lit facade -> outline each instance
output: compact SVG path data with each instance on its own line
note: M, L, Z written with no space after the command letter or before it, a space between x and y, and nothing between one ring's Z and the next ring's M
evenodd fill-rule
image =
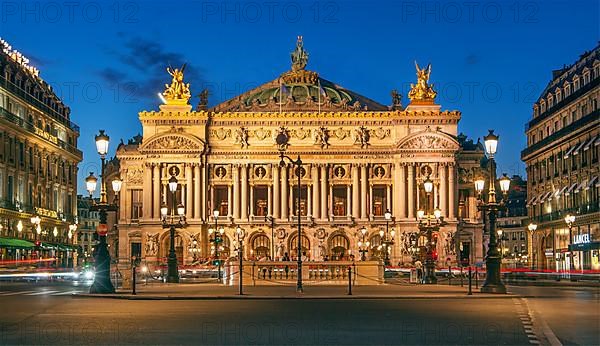
M51 86L41 79L37 69L29 65L28 59L15 50L4 40L0 40L0 235L5 240L0 243L2 258L6 260L28 260L36 258L56 258L57 265L71 265L76 254L76 238L72 226L76 221L76 189L77 165L82 159L82 153L77 148L79 129L70 119L70 110L53 92ZM39 217L39 224L31 224L35 216ZM11 239L22 240L17 246Z
M196 111L188 104L189 86L182 83L167 88L166 99L159 111L139 112L143 130L142 136L117 147L118 173L123 180L118 226L119 259L122 264L129 264L132 256L141 257L146 263L164 263L169 247L169 231L162 228L160 208L163 204L171 206L173 197L167 187L169 177L175 176L179 183L175 202L184 204L187 225L176 232L175 245L178 260L184 264L202 263L213 256L208 234L215 224L225 229L221 257L232 255L236 226L245 229L245 258L273 257L279 260L287 251L293 259L297 245L297 218L301 217L303 229L301 245L309 260L336 259L352 256L359 259L358 243L362 238L360 230L365 226L370 244L367 258L383 258L379 230L395 230L395 240L389 251L392 265L413 263L415 257L411 250L411 237L417 233L416 211L425 205L426 196L422 184L429 169L435 186L429 205L440 208L447 224L442 227L437 242L438 263L456 262L456 244L453 239L458 226L457 133L460 111L444 111L434 102L435 93L428 83L430 68L418 69L418 81L409 93L410 103L406 108L401 105L399 93L392 92L392 106L385 106L324 79L316 73L305 69L307 57L300 40L292 56L293 68L276 79L212 108L207 108L207 94L203 93ZM286 155L302 158L303 167L299 172L289 165L281 166L275 138L280 132L286 136ZM299 173L301 182L300 216L295 205ZM393 217L387 225L383 214L389 209ZM178 98L170 91L182 89L183 93ZM170 71L175 81L178 71ZM418 244L423 245L424 237L418 239Z
M582 55L576 62L559 70L553 71L553 77L533 107L533 117L526 125L527 147L522 153L522 158L527 167L529 197L527 202L528 214L532 222L538 225L537 230L529 235L533 237L532 262L535 268L555 270L599 270L600 228L599 195L600 187L598 157L600 149L600 113L598 106L600 95L600 45ZM563 218L567 215L575 215L575 221L571 230Z

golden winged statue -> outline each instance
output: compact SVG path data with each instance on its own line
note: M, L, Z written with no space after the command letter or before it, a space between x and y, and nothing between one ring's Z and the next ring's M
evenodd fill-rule
M188 104L188 100L189 100L191 96L190 91L190 87L189 83L183 83L184 76L184 72L186 65L185 63L181 69L173 68L169 66L166 70L172 77L171 85L165 83L165 91L162 93L167 102L167 104L182 105Z
M431 71L431 64L428 64L426 68L420 68L417 62L415 60L415 64L417 72L417 84L415 85L411 83L411 89L408 94L408 98L413 102L418 103L433 103L433 101L437 95L437 93L433 88L433 84L428 84L429 79Z

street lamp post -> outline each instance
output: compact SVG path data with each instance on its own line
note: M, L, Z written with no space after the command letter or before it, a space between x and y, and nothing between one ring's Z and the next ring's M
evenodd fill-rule
M487 203L483 197L483 191L485 183L485 178L479 178L475 180L475 188L478 194L478 209L487 214L489 222L489 240L488 249L486 257L486 278L485 282L481 288L481 292L486 293L506 293L506 288L501 279L501 270L500 272L501 257L498 248L496 225L497 213L506 209L504 204L510 185L510 179L505 175L499 180L499 184L504 197L498 202L496 198L496 167L494 157L497 147L499 137L493 133L493 130L489 130L489 134L484 137L485 147L490 159L489 182Z
M245 236L245 232L244 231L241 227L237 226L236 231L238 247L238 252L239 266L238 270L239 280L238 285L239 283L239 295L243 295L243 244L243 240Z
M224 233L224 228L218 229L218 221L219 213L218 209L213 211L213 216L215 223L215 230L209 229L209 236L213 236L210 240L214 245L215 260L218 267L218 282L222 282L221 267L221 261L219 257L219 249L220 245L223 241L222 237Z
M174 174L172 175L168 182L169 189L172 194L172 200L170 214L167 205L163 204L160 210L164 229L168 228L170 232L170 244L167 262L167 283L179 283L179 278L177 258L175 250L175 234L176 228L183 228L185 225L185 208L181 203L176 204L177 195L176 194L178 187L178 181Z
M567 214L564 219L566 224L567 224L569 231L569 242L572 242L573 238L572 229L573 231L573 225L575 221L575 216L573 215ZM573 262L571 261L568 269L571 270L571 266L573 266Z
M95 262L95 270L94 281L90 289L90 293L99 293L103 294L116 292L110 278L110 256L107 246L106 237L108 232L107 219L107 211L118 211L118 205L112 203L108 203L106 193L105 166L106 156L108 152L109 140L109 136L105 134L105 130L100 130L98 135L95 136L96 147L101 159L101 182L100 199L98 203L94 203L90 208L90 210L99 212L99 224L97 228L97 232L99 236L99 244L97 244L94 256ZM91 198L97 186L98 179L90 171L90 175L86 178L86 188ZM120 192L121 184L113 185L113 189L116 195Z
M286 159L292 164L296 166L298 180L297 191L297 210L296 214L298 221L297 250L297 283L296 292L303 293L302 274L302 250L301 246L302 240L301 211L301 177L302 161L299 155L295 161L290 157L284 154L287 144L288 136L284 133L279 133L276 139L277 146L280 153L280 166L284 168L285 164L284 158Z
M395 230L392 229L391 234L389 231L389 223L392 218L391 212L389 210L385 210L384 216L386 223L386 228L385 232L381 231L379 232L381 240L382 245L385 252L384 260L384 264L389 267L390 261L389 255L391 251L391 247L394 243L395 234Z
M435 267L434 250L436 246L436 243L433 238L433 234L438 232L440 227L444 225L445 223L442 216L441 210L437 208L431 212L429 202L431 194L433 190L433 183L428 174L426 179L423 183L424 189L426 193L425 210L418 210L417 214L419 233L426 235L427 242L426 251L426 257L424 267L424 272L423 283L428 284L433 284L437 283L437 279L435 275Z
M361 254L361 261L366 261L366 254L368 250L370 243L366 238L367 231L366 227L363 226L363 227L360 232L361 232L361 237L362 237L361 241L358 242L359 250Z
M534 265L533 258L534 252L533 237L535 232L537 228L537 224L531 223L528 226L528 228L530 236L530 240L529 245L531 249L529 253L530 269L534 270Z
M274 241L275 243L274 232L274 224L275 220L273 216L272 215L269 215L265 216L265 222L269 222L271 227L271 261L274 261L275 259L275 255L274 257L275 252L274 245L275 247Z

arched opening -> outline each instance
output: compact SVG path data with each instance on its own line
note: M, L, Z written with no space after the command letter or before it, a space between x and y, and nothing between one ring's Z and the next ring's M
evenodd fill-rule
M348 252L350 245L348 238L342 234L335 234L329 241L329 251L331 260L346 260L349 254Z
M222 242L219 244L218 253L217 255L214 243L211 243L211 254L213 258L226 259L230 257L231 253L231 243L229 237L224 234L220 237L222 237Z
M184 241L180 234L176 230L174 240L175 253L177 258L178 264L183 264L184 256L183 250L184 248ZM170 246L170 236L169 231L167 231L162 241L162 245L160 251L160 257L166 262L169 254Z
M270 239L264 234L258 234L252 238L251 247L254 256L258 259L259 258L270 257Z
M290 258L295 259L297 259L297 257L298 237L296 233L290 238L289 245L290 252L289 254ZM307 256L310 257L310 242L307 236L303 234L301 238L301 242L300 244L301 248L301 252Z
M372 259L382 259L385 257L385 253L382 245L381 236L377 234L373 234L369 239L370 243L369 256Z

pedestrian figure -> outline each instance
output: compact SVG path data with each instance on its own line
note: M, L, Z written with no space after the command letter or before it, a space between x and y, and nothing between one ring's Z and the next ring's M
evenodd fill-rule
M420 283L422 283L422 279L423 275L422 274L422 270L423 266L421 261L419 260L418 259L415 263L415 267L417 272L417 281Z

